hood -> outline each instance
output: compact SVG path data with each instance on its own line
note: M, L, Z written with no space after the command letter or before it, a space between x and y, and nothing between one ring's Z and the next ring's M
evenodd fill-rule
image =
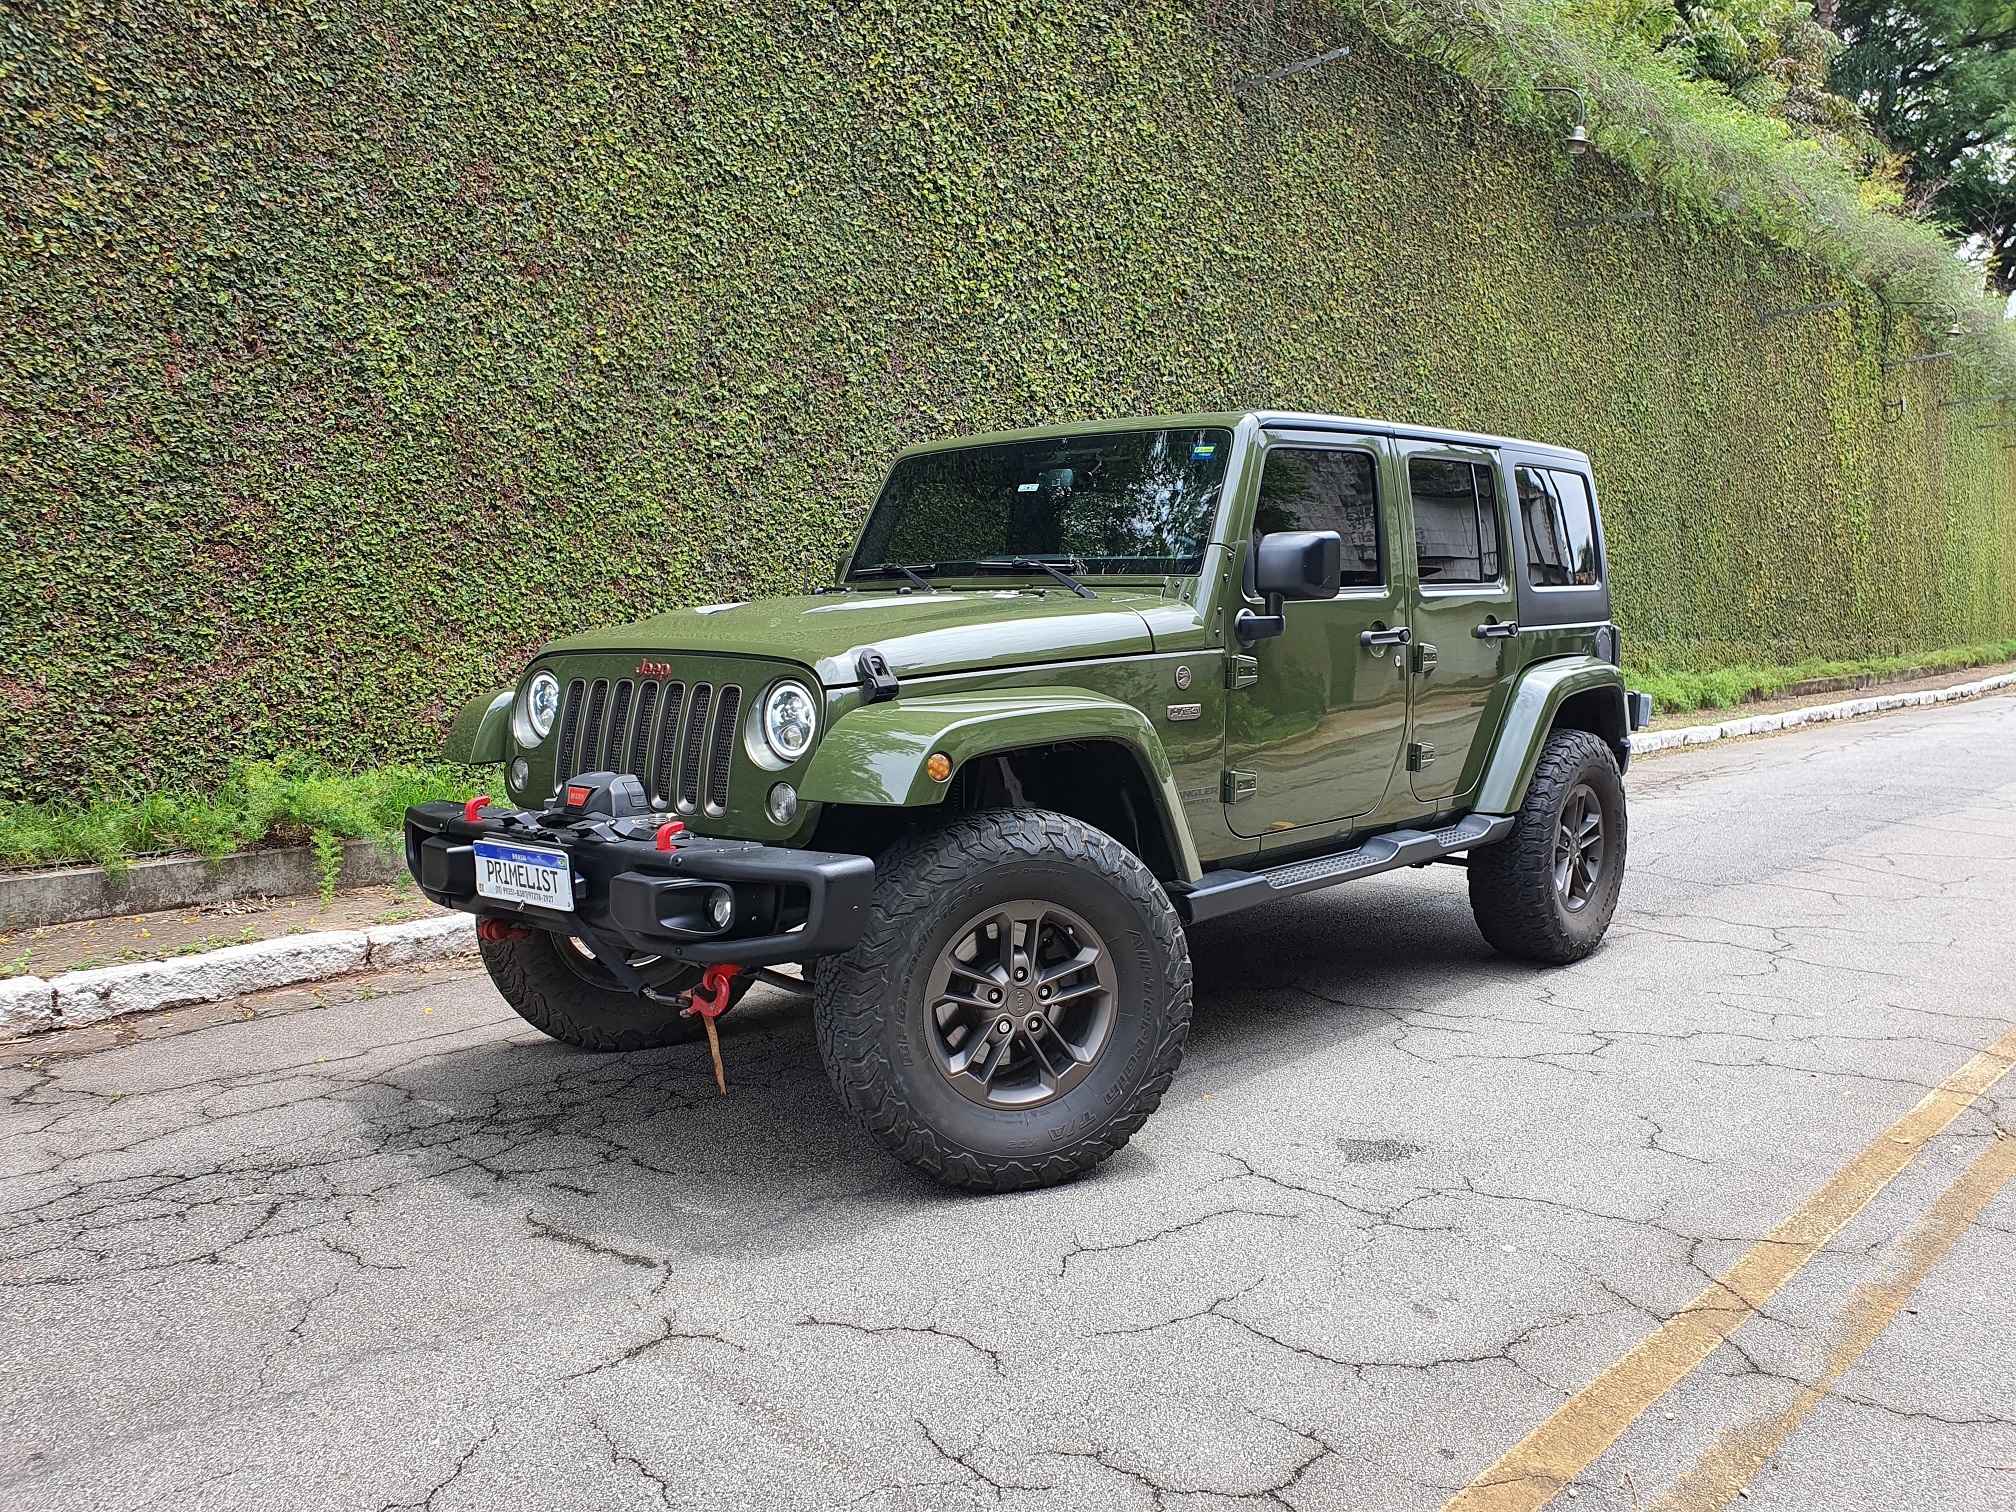
M825 687L853 686L857 681L856 658L863 648L879 649L898 678L1030 663L1093 659L1154 650L1145 611L1166 603L1159 593L1138 588L1100 589L1098 599L1082 599L1063 590L957 589L908 595L879 591L786 598L680 610L555 641L541 654L605 652L651 656L696 653L774 658L810 666Z

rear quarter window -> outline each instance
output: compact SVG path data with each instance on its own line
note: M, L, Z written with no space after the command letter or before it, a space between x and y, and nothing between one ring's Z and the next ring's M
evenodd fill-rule
M1520 466L1515 471L1521 527L1525 540L1528 582L1535 587L1593 586L1602 580L1589 482L1579 474L1559 469Z

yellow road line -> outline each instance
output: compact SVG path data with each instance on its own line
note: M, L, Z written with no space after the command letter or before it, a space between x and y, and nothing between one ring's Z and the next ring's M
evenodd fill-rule
M1653 1505L1651 1512L1716 1512L1732 1501L1812 1408L1831 1391L1862 1352L1881 1333L1927 1275L1980 1212L2016 1175L2016 1137L1998 1132L1986 1150L1945 1190L1932 1208L1898 1244L1898 1262L1887 1275L1860 1284L1838 1313L1830 1334L1826 1368L1781 1411L1763 1415L1724 1431L1685 1475Z
M1572 1397L1444 1505L1443 1512L1534 1512L1556 1496L1655 1403L1749 1319L1936 1137L2016 1064L2016 1028L1971 1059L1865 1147L1801 1205L1686 1306Z

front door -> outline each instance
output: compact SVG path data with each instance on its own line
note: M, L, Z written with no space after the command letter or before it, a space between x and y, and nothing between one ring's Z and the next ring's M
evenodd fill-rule
M1464 790L1472 755L1482 757L1475 737L1514 644L1517 612L1510 575L1501 469L1494 453L1478 448L1402 442L1399 448L1411 499L1418 591L1412 614L1414 644L1408 649L1415 707L1407 763L1414 797L1425 802L1444 800Z
M1247 837L1353 818L1378 806L1394 781L1406 732L1407 678L1404 648L1384 641L1407 625L1405 593L1397 592L1389 561L1399 513L1383 486L1384 438L1328 436L1271 440L1264 454L1253 527L1254 540L1276 530L1337 531L1342 541L1342 585L1334 599L1286 603L1284 635L1231 649L1232 689L1227 695L1226 810L1230 830Z

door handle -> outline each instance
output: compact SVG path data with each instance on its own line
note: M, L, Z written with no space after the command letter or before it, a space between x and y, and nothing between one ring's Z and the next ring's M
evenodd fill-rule
M1520 632L1517 622L1506 622L1490 621L1474 627L1473 636L1482 639L1500 639L1516 637Z
M1412 637L1410 628L1403 626L1391 629L1381 628L1364 630L1360 636L1360 645L1367 648L1386 645L1403 646L1411 643Z

